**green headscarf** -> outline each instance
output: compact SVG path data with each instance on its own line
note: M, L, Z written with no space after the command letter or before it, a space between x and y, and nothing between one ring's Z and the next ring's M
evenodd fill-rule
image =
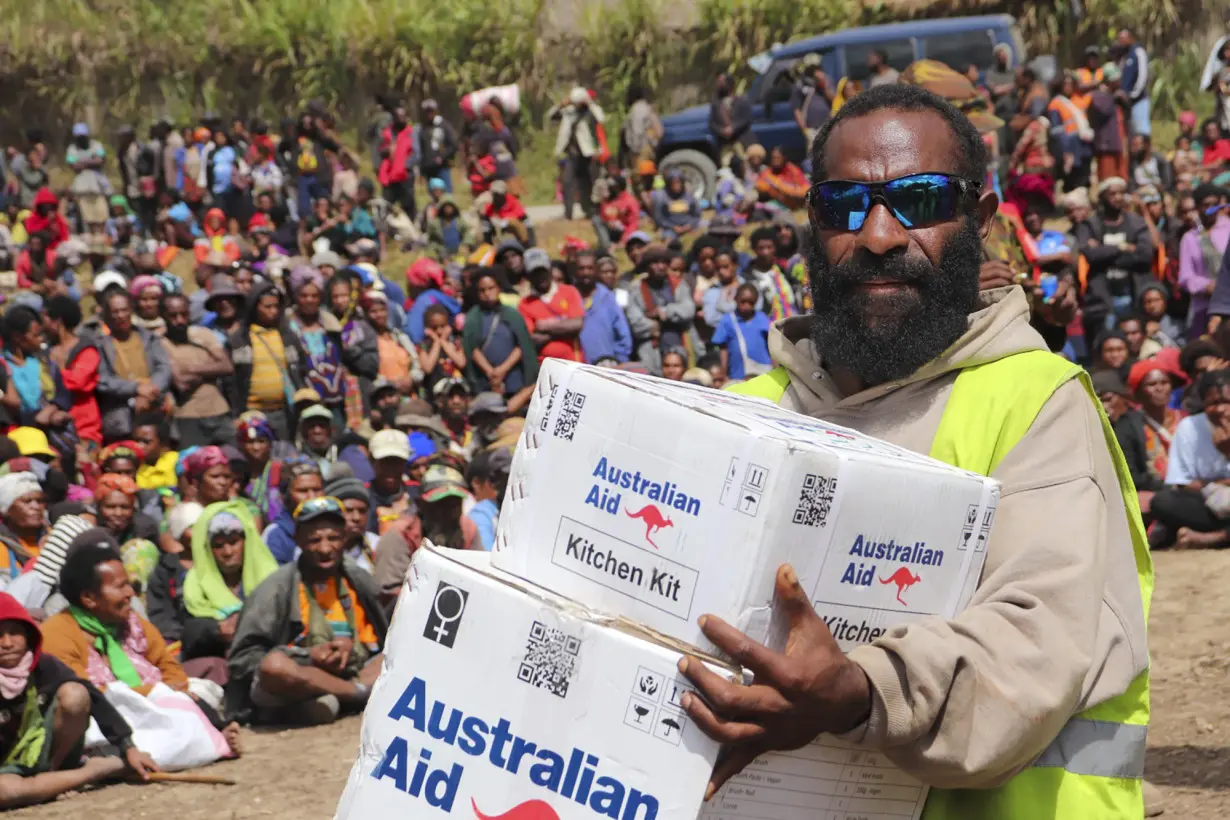
M124 649L117 635L121 627L109 627L89 612L75 605L70 605L69 612L83 631L94 637L93 646L106 660L116 680L126 684L134 689L143 685L142 679Z
M240 499L210 504L192 527L192 553L193 567L188 571L184 583L184 599L186 608L190 616L223 620L242 608L242 602L227 585L214 559L208 535L209 522L217 514L226 512L236 517L243 527L245 541L242 574L242 589L245 597L278 568L277 562L260 536L247 504Z

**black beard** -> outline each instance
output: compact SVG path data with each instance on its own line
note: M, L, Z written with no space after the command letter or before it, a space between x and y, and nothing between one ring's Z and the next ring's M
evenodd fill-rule
M184 344L188 342L188 326L173 326L168 324L165 331L167 338L177 344Z
M975 308L978 291L981 259L981 240L974 220L966 217L958 231L944 244L938 268L919 257L907 257L903 251L876 258L860 250L851 261L832 267L819 240L808 238L806 248L813 308L809 335L825 362L845 368L867 386L903 379L943 353L967 330L967 315ZM868 297L851 285L878 279L900 281L914 286L899 294L875 297L879 305L890 299L890 316L868 321Z

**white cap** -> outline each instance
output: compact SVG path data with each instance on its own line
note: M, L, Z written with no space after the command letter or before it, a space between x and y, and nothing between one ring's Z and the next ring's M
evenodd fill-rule
M94 277L93 282L93 289L95 293L101 293L110 286L118 286L126 290L128 286L127 279L120 272L113 270L105 270Z
M167 523L168 533L177 540L181 538L184 532L191 527L204 511L204 507L196 502L182 502L171 510L167 517Z
M403 431L395 429L385 429L377 432L373 435L369 442L368 448L371 459L376 460L387 458L398 458L409 461L411 453L408 435Z
M587 90L583 87L577 86L570 91L569 98L570 103L574 105L580 105L589 103L591 99Z

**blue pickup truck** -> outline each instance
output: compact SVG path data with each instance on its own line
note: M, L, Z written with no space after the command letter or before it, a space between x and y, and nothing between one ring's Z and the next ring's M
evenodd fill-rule
M780 146L791 160L801 163L807 148L789 103L796 65L807 53L821 54L822 68L833 84L842 76L864 83L868 77L867 60L872 50L883 50L891 67L900 71L917 59L933 58L961 70L972 63L985 70L993 65L993 47L1004 42L1013 48L1013 66L1025 63L1025 48L1013 16L989 15L898 23L841 30L779 46L756 61L759 74L745 94L753 109L753 128L757 141L767 149ZM704 104L663 117L664 135L658 147L658 167L679 170L698 197L706 197L714 190L719 151L709 128L710 105Z

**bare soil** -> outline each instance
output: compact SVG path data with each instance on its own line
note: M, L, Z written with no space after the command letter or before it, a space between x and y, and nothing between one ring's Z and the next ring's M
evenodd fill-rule
M1150 638L1153 658L1153 719L1150 731L1147 777L1165 793L1167 817L1208 820L1230 817L1230 596L1224 588L1230 577L1229 551L1165 553L1156 555L1157 588L1153 601ZM331 818L357 750L359 718L349 718L326 728L274 731L245 731L246 754L239 760L220 763L202 770L235 778L240 784L234 787L191 785L116 785L64 797L54 803L11 813L15 819L76 820L88 811L91 816L169 820L244 820L248 818L291 817L308 820Z

